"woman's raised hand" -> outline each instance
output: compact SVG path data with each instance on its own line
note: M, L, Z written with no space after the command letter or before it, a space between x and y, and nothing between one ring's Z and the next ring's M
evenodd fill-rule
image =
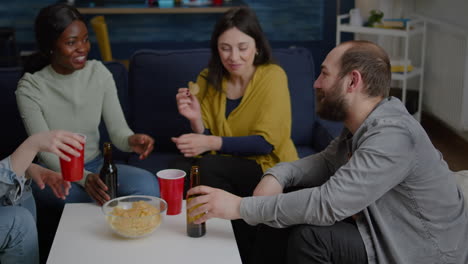
M128 141L129 145L135 153L140 154L139 159L144 159L153 151L154 147L154 140L151 136L144 134L135 134L130 136L129 135Z
M194 121L200 119L201 119L201 114L200 105L198 100L197 97L191 94L188 88L179 88L178 92L176 96L177 105L179 113L185 117L190 121Z

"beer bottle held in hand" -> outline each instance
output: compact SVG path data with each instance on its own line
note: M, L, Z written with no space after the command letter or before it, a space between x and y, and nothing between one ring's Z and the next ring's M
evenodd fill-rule
M107 192L111 199L117 198L118 178L117 169L112 159L112 147L110 142L105 142L104 145L104 162L100 172L100 178L108 188Z
M196 224L192 222L199 218L204 214L201 214L190 218L189 214L192 210L200 206L201 204L189 209L191 210L187 209L187 235L190 237L200 237L205 235L206 231L206 227L205 223L200 224ZM200 180L199 167L197 166L192 166L190 174L190 188L200 185ZM187 203L192 199L199 195L191 195L187 197Z

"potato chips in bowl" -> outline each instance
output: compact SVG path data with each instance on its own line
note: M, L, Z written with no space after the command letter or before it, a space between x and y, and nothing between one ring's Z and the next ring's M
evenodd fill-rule
M116 198L107 202L102 206L102 210L110 227L115 233L128 238L134 238L143 237L152 233L159 227L163 220L167 210L167 203L162 199L157 197L140 195L135 195Z

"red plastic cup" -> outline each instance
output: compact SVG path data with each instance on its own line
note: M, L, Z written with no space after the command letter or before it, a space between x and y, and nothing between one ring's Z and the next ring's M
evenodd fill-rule
M184 171L177 169L166 169L160 171L156 173L160 187L161 198L167 202L168 206L167 215L176 215L181 213L182 209L183 193L184 185L184 181L186 174Z
M70 161L67 161L60 158L60 163L62 176L64 180L72 182L81 180L83 178L84 162L84 144L82 144L82 149L80 150L74 147L69 145L71 147L80 153L80 156L78 157L65 153L70 159ZM78 134L81 136L86 140L86 136L82 134Z

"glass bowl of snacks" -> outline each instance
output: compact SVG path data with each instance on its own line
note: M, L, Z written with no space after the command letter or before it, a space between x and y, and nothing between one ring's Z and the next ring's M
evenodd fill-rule
M140 195L129 196L119 197L108 201L102 206L102 210L111 229L119 235L129 238L137 238L146 236L154 232L160 225L162 223L167 210L167 203L162 199L157 197Z

